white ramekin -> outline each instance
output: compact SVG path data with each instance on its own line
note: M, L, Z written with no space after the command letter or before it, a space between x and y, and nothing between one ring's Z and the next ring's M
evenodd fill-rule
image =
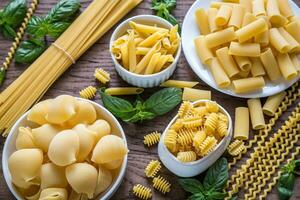
M3 150L2 159L2 168L5 180L10 190L17 200L25 200L19 193L18 191L12 183L11 176L10 172L8 168L8 161L9 157L12 153L16 151L15 144L18 132L18 128L21 126L32 126L36 125L32 123L27 120L28 111L19 118L12 128L5 142ZM90 102L95 108L98 116L101 116L101 119L107 120L111 125L113 134L120 136L124 140L126 147L127 145L126 136L121 126L116 118L106 109L100 105L92 101L80 98L77 99ZM95 199L104 200L110 199L119 187L124 177L127 166L127 155L123 158L123 162L118 175L114 178L113 182L110 187Z
M176 175L180 177L192 177L198 175L203 172L209 167L218 159L222 156L229 144L232 136L232 119L228 113L223 107L219 105L220 110L228 117L229 121L228 130L229 134L225 137L222 140L216 147L214 151L209 154L201 159L193 162L185 163L180 162L166 147L164 144L164 138L167 131L170 127L176 120L178 116L175 116L166 128L160 140L158 147L158 154L160 159L165 166L167 168ZM201 103L211 101L209 100L200 100L193 103L197 105Z
M135 86L146 88L154 87L159 85L170 77L174 72L176 68L181 52L181 41L176 54L173 63L161 72L149 75L141 75L130 72L121 66L114 56L111 49L114 41L119 37L123 35L129 27L129 22L132 21L139 23L151 24L170 29L173 25L164 19L153 15L139 15L128 19L124 21L116 28L111 37L110 44L110 53L113 61L115 65L116 70L123 80ZM179 35L178 33L178 37L180 37Z

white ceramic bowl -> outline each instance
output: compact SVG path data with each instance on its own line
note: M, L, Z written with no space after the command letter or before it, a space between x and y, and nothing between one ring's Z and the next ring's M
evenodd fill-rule
M154 87L159 85L170 77L174 72L176 68L181 52L181 41L176 54L174 57L174 62L169 66L161 72L149 75L141 75L133 73L127 70L121 66L114 56L111 50L114 41L118 38L124 34L129 27L129 22L132 21L143 24L152 25L156 24L160 27L162 27L170 29L173 25L167 21L162 18L152 15L139 15L128 19L123 22L116 28L111 37L110 44L110 51L112 59L115 65L116 70L123 80L133 85L140 87L147 88ZM178 37L180 37L179 35L178 33Z
M8 168L8 160L10 155L15 151L16 151L15 144L18 132L18 128L21 126L28 126L33 127L37 125L26 120L28 113L27 112L19 118L12 128L5 142L3 150L2 159L2 168L5 180L10 190L15 197L19 200L23 200L22 196L19 193L13 184L12 184L10 172ZM113 134L117 135L123 138L123 139L127 147L126 137L124 132L121 126L115 117L106 109L100 105L92 101L80 98L77 98L78 100L87 101L91 103L95 108L97 112L97 116L103 119L108 121L111 125ZM120 185L124 177L127 166L127 155L123 158L123 162L119 170L119 174L114 178L113 182L109 188L96 198L97 199L105 200L110 198L116 191Z
M203 172L211 166L216 160L220 158L225 151L229 144L232 136L232 119L228 113L223 107L219 105L220 110L228 117L229 121L228 130L229 134L225 137L222 140L215 148L215 150L210 153L206 156L198 160L191 162L187 163L183 163L178 160L165 146L163 141L167 131L170 127L176 120L178 116L175 116L166 128L161 137L158 147L158 153L159 157L162 162L169 170L175 174L180 177L192 177L197 175ZM208 102L210 100L200 100L193 103L197 105L204 102Z
M260 90L255 91L246 93L239 94L235 93L232 87L226 88L219 88L215 82L213 77L209 69L206 65L202 64L196 52L194 42L194 38L200 35L200 33L195 20L195 13L196 9L200 8L209 9L211 1L222 1L220 0L196 0L185 16L182 27L182 41L183 51L188 62L190 66L200 79L213 88L223 93L233 96L244 98L260 98L270 96L285 90L299 80L300 75L290 81L286 81L283 77L279 80L275 82L272 82L266 79L266 85ZM296 15L300 15L300 9L293 0L289 0L292 9Z

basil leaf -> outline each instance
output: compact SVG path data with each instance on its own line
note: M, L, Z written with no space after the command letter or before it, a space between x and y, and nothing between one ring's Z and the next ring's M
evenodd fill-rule
M15 57L15 61L19 63L31 63L35 60L45 51L46 47L46 45L40 40L36 40L32 39L30 40L29 40L22 42L19 48L17 49Z
M27 10L26 1L27 0L12 0L3 10L3 14L2 12L3 19L5 22L13 28L15 28L19 26L23 21L26 15Z
M293 191L283 187L278 187L278 191L280 200L287 200L293 195Z
M206 190L215 189L213 190L221 191L224 187L225 186L228 179L228 172L227 161L225 158L221 158L212 165L209 169L205 176L203 184Z
M189 192L193 194L202 193L204 192L204 189L202 183L196 179L193 179L188 178L184 179L179 179L179 183L185 191Z
M145 101L144 106L145 106L145 110L149 111L157 115L162 115L168 112L178 105L181 101L182 97L182 93L181 89L177 88L166 88L159 91L152 95L149 99Z
M197 193L192 195L186 200L207 200L207 198L201 193Z
M280 177L279 182L279 186L282 186L288 189L293 190L294 186L295 179L295 175L292 173L284 173L286 174L282 174Z
M127 120L123 120L126 122L130 122L133 123L137 122L141 122L145 120L149 120L155 118L156 116L156 115L150 112L145 112L141 111L139 112L138 112L131 118Z
M14 29L9 26L9 25L5 23L1 28L2 33L5 39L12 39L16 37L16 33Z
M56 38L57 38L72 24L69 22L57 22L49 24L48 29L48 33L51 37Z
M4 81L6 74L6 70L4 68L0 68L0 85L2 85Z
M62 0L57 4L54 6L50 12L46 17L46 19L50 22L57 22L61 21L68 22L73 20L76 16L78 13L81 6L78 0Z
M136 113L135 109L134 108L131 103L123 99L107 95L102 90L104 89L100 89L100 93L103 104L113 115L125 121L131 119Z
M228 195L227 194L223 192L219 192L214 190L210 192L209 191L207 198L209 200L221 200L226 199L224 198Z
M37 16L33 16L30 21L27 28L27 32L33 36L36 37L41 38L48 34L48 27L49 25L47 21L43 18Z

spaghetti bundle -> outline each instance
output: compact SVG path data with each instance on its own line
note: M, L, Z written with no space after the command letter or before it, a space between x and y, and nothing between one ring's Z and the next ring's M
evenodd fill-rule
M65 71L90 47L127 13L143 0L94 0L89 6L57 40L17 79L6 89L0 94L0 129L3 133L4 136L7 135L11 127L18 118L36 102L37 102L54 82Z

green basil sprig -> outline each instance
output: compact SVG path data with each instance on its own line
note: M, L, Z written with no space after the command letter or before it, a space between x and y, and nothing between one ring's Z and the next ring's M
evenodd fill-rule
M296 171L298 170L296 169L300 167L300 160L295 160L297 161L292 161L286 165L282 168L282 173L280 177L278 187L277 187L280 199L281 200L286 200L290 198L293 194L293 191L295 179L296 176L300 176L300 171Z
M225 186L229 176L228 175L228 164L226 159L225 158L221 158L212 165L207 172L205 177L202 183L196 179L186 178L188 179L179 179L179 182L183 189L188 192L192 194L188 199L189 200L219 200L217 199L223 200L227 195L227 194L223 192L223 190Z
M5 39L12 39L16 37L16 33L15 29L19 27L23 21L26 15L27 10L26 1L27 0L13 0L8 4L1 10L0 11L0 30Z
M53 38L58 38L71 24L75 20L78 15L81 6L78 0L62 0L57 4L56 4L46 16L42 17L37 16L33 16L28 25L27 30L30 39L26 41L22 42L16 53L15 61L19 63L31 63L34 61L46 50L47 46L45 39L48 35Z
M151 96L145 101L140 98L138 98L134 104L133 104L128 101L121 98L111 96L106 94L103 87L100 91L101 98L104 106L117 117L126 122L132 122L132 123L145 121L146 120L150 120L156 117L164 114L168 112L178 105L181 101L182 97L182 93L181 89L175 88L166 88L159 91L155 93Z

